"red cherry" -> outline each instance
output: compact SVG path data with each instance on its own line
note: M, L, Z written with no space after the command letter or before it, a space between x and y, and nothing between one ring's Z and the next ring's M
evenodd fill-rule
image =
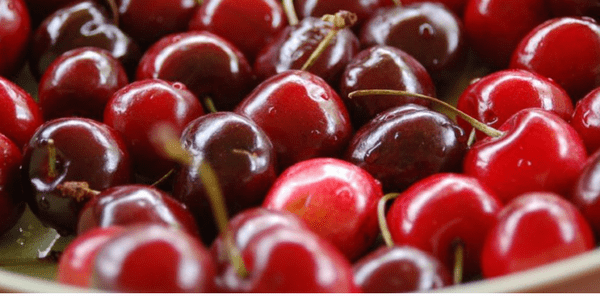
M15 74L23 65L27 53L28 45L31 33L31 22L29 12L23 0L0 0L0 31L0 76L9 77Z
M587 16L592 17L596 19L600 18L600 0L550 0L548 1L554 15L557 16Z
M0 77L0 132L10 139L20 148L27 144L35 131L43 122L43 117L40 108L30 94L14 83L4 78Z
M32 19L33 27L36 28L42 21L45 18L49 15L62 7L75 2L82 1L80 0L24 0L25 4L26 3Z
M294 213L306 222L312 230L333 244L351 260L356 259L372 245L379 232L377 222L377 203L383 195L380 183L364 170L347 162L330 158L317 158L298 163L285 170L274 183L266 197L262 206L268 209L287 211Z
M484 124L497 129L509 118L514 114L523 109L537 107L555 113L566 121L570 120L573 110L572 100L560 86L545 77L523 70L513 69L491 73L471 84L464 90L457 102L457 109L473 117ZM467 133L471 132L472 126L461 118L456 121ZM480 139L486 137L483 133L478 131L476 136Z
M580 173L587 158L587 154L581 138L573 128L556 114L536 108L529 108L520 111L507 120L498 130L505 132L499 137L488 137L474 144L468 152L464 160L464 172L477 178L487 185L505 202L523 193L534 191L548 191L568 196L575 181Z
M587 220L598 238L600 235L600 151L598 151L591 156L590 156L585 165L574 186L571 198L571 201L576 205Z
M436 2L440 3L444 5L452 11L452 12L458 16L463 16L463 12L469 0L401 0L402 5L407 5L415 3L424 2Z
M392 238L395 244L413 246L431 254L442 262L448 269L453 270L455 266L454 253L457 246L461 245L464 250L464 271L465 277L470 278L479 273L479 260L485 237L488 232L495 224L502 204L492 191L477 179L462 174L440 173L426 178L414 184L395 199L387 214L387 221Z
M279 167L283 169L297 162L316 157L339 157L350 139L352 131L348 113L342 101L334 90L321 78L308 72L302 71L287 71L267 79L262 83L236 107L235 112L251 119L266 132L274 146L278 157Z
M127 75L120 62L113 57L110 52L99 48L83 47L66 52L57 58L48 68L40 81L38 96L40 106L46 120L63 117L76 116L90 118L101 121L106 104L115 92L128 83Z
M600 148L600 87L593 90L580 100L576 104L574 112L570 121L571 126L579 133L587 149L588 153L593 153Z
M510 68L517 68L529 70L550 78L560 85L568 92L572 99L579 99L596 87L600 86L600 27L592 18L584 18L564 17L549 20L534 28L519 44L515 50L511 59Z
M22 156L18 147L4 135L0 133L0 236L14 226L23 214L25 206L21 192L20 179L20 167L22 160Z
M544 193L539 192L524 194L512 200L501 212L497 223L494 228L490 230L482 252L481 265L484 277L490 277L500 276L528 269L585 252L594 248L595 243L590 227L577 208L563 198L552 193Z

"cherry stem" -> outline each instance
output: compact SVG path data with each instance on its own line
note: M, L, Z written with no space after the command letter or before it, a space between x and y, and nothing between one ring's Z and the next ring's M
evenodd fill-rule
M119 10L115 0L107 0L107 2L111 10L113 18L114 24L115 26L119 26Z
M341 11L333 15L324 15L321 20L333 23L333 26L326 36L322 40L302 67L301 70L306 71L311 67L327 48L335 37L339 31L351 26L358 20L356 14L346 11Z
M56 186L56 189L60 192L62 197L69 197L74 199L78 202L85 202L97 195L101 193L90 188L88 182L71 181L67 181Z
M454 253L454 267L453 278L454 284L458 284L462 283L463 278L464 256L464 246L462 242L458 242L455 244Z
M379 89L373 89L371 90L362 90L351 92L347 97L352 98L358 96L388 95L399 96L407 96L425 99L431 101L450 113L458 115L476 129L491 137L496 138L502 136L503 132L493 128L483 123L461 111L457 109L453 106L436 98L424 95L403 91Z
M57 172L56 163L57 155L56 151L56 147L53 139L48 139L47 143L48 159L48 175L50 178L54 178L58 176Z
M385 242L388 247L393 247L394 243L391 234L387 225L385 212L386 204L389 200L394 199L400 195L399 193L390 193L385 195L379 200L378 205L378 219L379 225L383 238Z
M293 0L283 0L283 7L287 17L289 25L293 26L298 24L299 20L296 12L294 7Z
M470 147L473 145L476 140L476 130L473 128L470 133L469 136L469 138L467 142L467 146Z
M401 0L392 0L395 5L398 6L402 6L402 4Z
M214 102L211 97L207 96L203 99L203 101L205 106L208 110L209 112L213 113L218 112L214 104Z
M173 169L171 169L163 176L159 179L150 185L153 187L155 187L164 182L173 174L175 170Z

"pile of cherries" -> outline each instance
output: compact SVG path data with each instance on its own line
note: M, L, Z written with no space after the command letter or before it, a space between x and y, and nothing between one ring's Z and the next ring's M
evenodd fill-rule
M600 236L600 23L599 0L295 0L0 0L0 235L14 227L27 205L40 221L63 236L75 236L58 260L57 281L71 285L120 292L399 292L422 291L514 273L589 251ZM452 107L434 98L453 88L473 63L490 70L484 77L474 78ZM38 84L38 94L30 94L11 80L26 67Z

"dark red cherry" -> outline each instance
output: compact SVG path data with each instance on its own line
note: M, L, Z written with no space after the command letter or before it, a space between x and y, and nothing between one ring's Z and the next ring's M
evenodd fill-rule
M158 225L148 225L132 228L117 236L102 245L95 258L92 287L115 292L141 292L182 293L214 292L215 265L209 252L195 237L175 228L169 228Z
M80 2L83 0L24 0L25 4L26 3L31 16L33 27L35 28L49 15L62 7L75 2Z
M593 90L580 100L576 104L574 112L570 121L571 126L579 133L587 149L588 153L593 153L600 148L600 87Z
M415 58L426 68L433 79L438 82L445 82L454 79L456 71L461 71L466 52L464 30L461 20L444 6L437 3L423 2L405 6L398 6L380 10L373 15L361 29L360 38L361 46L365 48L375 45L386 45L395 47L406 52Z
M469 1L470 0L401 0L400 2L404 5L408 5L413 3L424 2L436 2L440 3L444 5L452 11L452 12L458 16L463 16L463 14L465 7Z
M233 0L207 0L197 9L189 24L189 30L206 30L222 37L236 45L245 55L249 61L253 61L259 51L272 40L278 33L284 29L287 24L287 20L280 1L274 0L247 0L243 1Z
M495 72L485 76L469 85L461 94L457 103L457 109L471 116L489 126L497 129L509 118L522 109L536 107L555 113L568 122L573 112L573 102L564 89L552 81L543 76L524 70L512 69ZM467 133L471 132L472 126L461 118L456 121ZM478 131L476 136L481 139L486 135Z
M70 117L52 120L45 123L38 129L24 150L22 172L24 189L26 193L25 198L34 214L47 226L54 228L62 235L72 234L76 231L77 219L79 212L85 203L85 199L81 199L64 194L59 185L63 186L64 182L86 182L92 190L103 190L109 187L128 183L131 178L131 167L129 155L125 145L118 132L106 125L90 119Z
M42 113L37 103L30 94L14 83L4 78L0 77L0 133L12 140L20 150L28 142L38 127L44 122Z
M479 273L479 259L487 233L496 223L498 214L502 208L502 204L492 191L478 180L469 176L458 174L442 173L430 176L416 183L395 199L387 214L387 221L392 238L396 244L413 246L431 254L438 259L450 270L454 270L455 264L455 251L459 245L463 248L464 257L463 261L464 265L463 269L466 280Z
M587 16L592 17L596 19L600 19L600 0L548 0L554 16Z
M89 46L101 48L107 50L117 59L121 62L130 75L133 72L141 55L140 50L133 40L112 23L105 9L94 1L84 1L65 6L47 17L35 31L32 40L29 61L31 71L35 78L40 78L50 64L62 53L76 48Z
M346 150L345 159L367 171L382 183L385 192L402 191L417 181L435 173L460 171L461 163L467 148L467 136L459 126L445 115L421 106L409 104L390 109L380 114L357 131Z
M304 220L312 230L335 246L351 260L357 259L373 244L379 232L377 220L377 204L382 195L381 184L368 173L362 169L345 161L329 158L316 158L297 163L290 167L279 176L266 196L262 206L268 209L286 211L294 213Z
M174 176L173 196L185 204L193 214L198 222L203 239L208 245L216 235L217 228L204 182L198 174L200 163L208 163L215 172L225 200L225 205L230 217L247 208L260 206L268 190L276 179L277 172L275 151L271 142L263 130L250 120L231 112L219 112L206 115L194 120L186 127L181 136L182 147L190 152L194 159L194 163L190 166L181 166Z
M600 151L597 151L588 159L582 171L574 185L573 191L570 198L571 202L575 204L589 223L597 238L600 237Z
M357 0L295 0L294 5L295 9L301 19L306 18L310 16L319 18L326 14L334 14L341 10L349 11L357 15L358 21L355 25L355 29L359 29L364 22L379 8L393 5L395 0L373 0L369 1Z
M321 78L308 72L302 71L285 71L266 80L257 87L236 107L235 112L251 119L267 133L275 148L280 168L283 169L297 162L316 157L333 157L340 156L352 134L352 128L346 108L336 92Z
M25 207L25 203L22 196L20 182L20 168L22 160L22 156L18 147L7 137L0 133L0 236L14 226L23 214Z
M243 54L234 45L220 37L206 31L202 32L189 32L170 35L163 38L146 51L139 64L136 76L137 80L156 78L176 82L183 82L202 102L208 96L218 110L232 110L251 90L254 86L254 80L251 68Z
M600 26L591 18L562 17L549 20L538 26L525 36L516 48L511 58L510 67L529 70L550 78L560 85L568 92L572 99L579 99L600 85Z
M425 68L414 58L401 50L388 46L374 46L358 53L346 67L341 79L340 90L341 95L351 115L353 124L358 128L366 123L380 113L388 109L405 104L412 103L430 107L430 102L421 98L404 96L385 96L375 95L351 98L347 95L353 91L371 89L389 89L402 91L434 97L436 96L435 86Z
M353 265L354 277L355 282L362 292L367 293L388 293L415 292L432 290L441 288L452 284L452 277L446 267L440 263L438 259L425 252L413 247L407 246L394 246L392 247L382 247L369 254L362 258Z
M589 225L575 206L556 194L536 192L524 194L514 199L500 212L498 222L489 232L482 252L481 265L484 277L495 277L529 269L562 259L586 252L594 248L595 244L593 235Z
M78 235L98 227L121 226L131 226L145 224L160 224L184 230L190 234L198 236L199 232L195 220L187 208L179 201L167 194L151 186L139 185L122 185L109 188L104 190L87 202L80 212L77 227L77 231Z
M328 33L332 30L333 24L314 17L306 17L296 25L287 27L269 44L258 54L254 64L254 70L259 79L262 80L284 71L293 69L300 70L305 63ZM359 50L359 40L350 29L346 28L337 33L326 49L308 70L312 73L321 77L331 85L337 87L345 67Z
M117 91L108 102L104 111L104 123L113 128L122 136L131 155L134 168L137 173L152 180L160 179L175 166L174 162L163 157L161 149L156 148L152 140L153 131L156 126L167 124L173 127L178 135L182 132L188 123L204 114L201 104L197 99L187 88L184 84L177 82L169 82L158 79L148 79L134 82Z
M76 116L89 118L101 121L106 104L115 92L127 84L128 79L124 69L119 62L107 50L91 47L83 47L68 51L59 56L47 69L40 81L38 92L39 104L46 120L63 117Z
M487 63L497 68L506 68L510 61L511 55L523 37L528 34L531 30L551 17L549 9L545 0L473 0L468 2L463 18L465 31L470 43L477 54L480 57Z
M28 45L31 33L31 22L28 10L23 0L0 0L0 31L0 76L10 77L16 74L23 65L28 49Z
M487 137L475 143L467 153L464 160L464 172L479 179L483 183L489 186L499 197L505 203L511 199L523 193L534 191L549 191L568 196L587 159L586 149L581 139L575 130L565 121L556 114L536 108L529 108L520 111L507 120L499 129L503 134L498 137Z

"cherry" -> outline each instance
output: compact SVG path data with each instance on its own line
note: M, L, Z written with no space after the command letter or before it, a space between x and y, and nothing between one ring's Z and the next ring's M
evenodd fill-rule
M407 5L415 3L424 2L436 2L440 3L444 5L455 14L462 17L466 6L469 1L470 0L415 0L401 0L402 5Z
M117 131L106 125L90 119L70 117L57 119L46 122L38 129L24 149L22 173L25 198L32 211L44 225L54 228L62 235L69 235L76 231L77 219L80 209L85 205L86 197L74 197L68 194L64 194L64 184L68 182L85 182L93 190L103 190L109 187L128 183L131 178L130 158L125 145Z
M295 9L298 13L299 17L302 19L306 18L310 16L315 17L320 17L326 14L333 14L341 10L346 10L354 13L357 15L358 21L355 27L360 28L365 21L379 8L393 5L394 0L374 0L370 1L354 0L295 0L294 5Z
M152 132L154 127L165 123L174 127L178 134L182 132L188 123L204 114L201 104L197 99L187 88L184 84L177 82L169 82L158 79L148 79L134 82L117 91L108 102L104 111L104 123L116 130L123 138L131 155L135 171L144 177L154 180L162 177L174 167L175 163L163 157L160 149L156 149L152 141Z
M593 90L577 102L574 112L570 121L571 126L579 133L589 154L596 152L600 147L600 87Z
M596 19L600 19L600 1L596 0L550 0L548 1L554 15L557 16L587 16L592 17Z
M510 68L517 68L529 70L550 78L560 85L568 92L572 99L579 99L596 87L600 86L600 27L593 19L585 18L564 17L549 20L536 27L523 38L516 48L511 59Z
M546 0L473 0L468 2L463 19L464 21L465 31L472 46L476 53L487 63L497 68L506 68L509 64L511 56L513 52L523 37L529 33L532 29L550 18L551 16Z
M186 293L213 292L214 288L215 265L207 249L194 237L183 231L158 225L148 225L146 226L134 227L119 235L102 245L95 258L93 273L93 287L116 292L156 292L169 293L182 292Z
M203 102L208 96L218 110L232 110L251 90L254 86L254 80L252 70L244 55L234 45L220 37L208 32L188 32L169 35L164 37L147 50L139 63L136 76L137 80L156 78L183 83Z
M361 255L373 244L378 234L377 219L377 202L383 195L380 183L364 170L344 161L331 158L316 158L297 163L284 171L277 179L266 196L262 206L268 209L287 211L294 213L306 222L312 230L335 246L351 260L357 259Z
M380 114L357 131L346 150L345 159L367 171L382 183L384 191L388 192L404 190L417 181L435 173L443 172L460 171L461 163L467 148L467 137L461 128L445 115L415 104L408 104L390 109Z
M250 120L231 112L219 112L202 116L190 122L181 135L181 143L184 149L191 153L193 161L192 165L178 167L174 177L173 194L175 198L184 203L193 214L199 225L203 240L207 243L211 242L216 235L216 226L207 192L207 185L197 173L201 163L208 163L213 169L216 175L223 194L228 214L232 216L245 209L260 205L269 189L275 180L277 172L275 151L271 142L263 130Z
M341 79L340 92L351 115L353 124L358 128L385 110L408 103L414 103L425 106L430 106L429 101L414 97L400 96L393 97L376 95L354 98L350 99L347 94L359 90L383 88L403 91L435 97L435 86L425 68L414 58L401 50L388 46L374 46L358 53L346 67Z
M0 0L0 11L3 11L0 15L0 41L2 41L0 45L0 76L9 77L15 75L23 65L26 57L27 49L31 32L31 22L29 13L25 3L21 0Z
M20 150L10 139L0 133L0 236L12 228L17 222L23 214L25 207L25 203L22 198L19 178L19 174L22 157Z
M575 206L556 194L537 192L523 194L513 200L500 212L498 222L489 232L482 252L481 264L484 277L496 277L528 269L585 252L594 248L594 239L590 227Z
M458 100L456 108L487 125L497 129L512 115L525 108L536 107L555 113L568 122L573 112L573 106L571 98L559 85L543 76L523 70L513 69L491 73L471 84L463 91ZM470 132L472 128L470 124L460 118L456 121L466 132ZM477 137L481 139L485 135L481 132L477 132Z
M46 120L54 119L62 117L77 116L95 119L101 122L106 104L116 91L128 84L127 74L119 62L107 50L91 47L83 47L68 51L59 56L47 69L40 81L38 92L39 104Z
M260 50L266 45L281 31L286 27L286 18L280 1L272 0L248 0L244 1L232 0L206 0L196 11L189 24L189 30L206 30L216 34L235 44L245 55L252 62Z
M489 186L504 203L523 193L534 191L548 191L567 196L581 171L587 158L586 150L581 139L575 130L565 121L555 114L536 108L530 108L519 111L498 128L504 133L498 137L487 137L475 143L467 153L464 162L464 172L479 179L483 183Z
M352 128L346 108L336 92L321 78L308 72L292 70L283 72L266 80L257 87L235 108L235 112L251 119L266 132L274 146L277 154L279 168L283 169L297 162L316 157L333 157L340 156L352 134Z
M433 256L416 248L408 246L395 246L393 247L381 247L366 256L362 258L353 265L354 281L363 293L392 293L425 291L429 290L438 289L452 284L452 278L448 270Z
M374 45L386 45L395 47L406 52L415 58L426 68L435 82L446 82L454 78L457 71L461 70L466 53L464 32L461 20L444 6L437 3L424 2L400 7L398 6L377 11L364 25L360 34L360 41L363 49Z
M49 15L62 7L75 2L79 2L82 0L23 0L26 4L31 17L34 29L36 27Z
M600 191L599 187L600 179L600 151L597 151L588 159L582 171L574 185L570 201L575 204L589 223L594 232L596 237L600 237Z
M461 174L441 173L426 178L414 184L395 199L387 214L387 221L393 240L396 244L413 246L431 254L437 258L450 269L454 269L455 263L454 253L457 247L462 247L464 255L464 274L467 279L479 274L479 259L486 235L495 224L502 205L492 190L475 178Z
M36 129L44 122L41 110L30 94L14 83L4 78L0 77L0 133L12 140L17 146L20 149L27 143L33 135Z
M190 234L198 236L199 232L195 220L187 208L179 201L164 192L150 186L140 185L122 185L109 188L104 190L88 201L79 213L77 228L78 235L97 227L122 226L130 226L144 224L160 224L173 227L184 230Z

